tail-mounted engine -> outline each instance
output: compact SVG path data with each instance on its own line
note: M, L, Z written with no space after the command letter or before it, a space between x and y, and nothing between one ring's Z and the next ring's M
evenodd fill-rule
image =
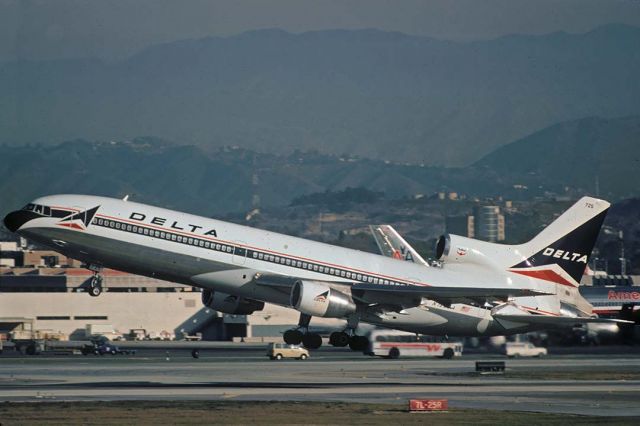
M313 316L339 318L356 312L356 306L351 296L340 291L334 289L323 283L311 281L298 280L292 288L290 302L295 309L305 314Z
M202 301L203 305L219 312L238 315L249 315L256 311L261 311L264 307L264 302L255 300L213 291L208 289L203 289L202 294Z
M451 234L447 234L440 237L436 244L436 259L444 263L466 263L473 264L501 269L501 265L506 265L521 258L514 251L512 246L491 243L473 239Z

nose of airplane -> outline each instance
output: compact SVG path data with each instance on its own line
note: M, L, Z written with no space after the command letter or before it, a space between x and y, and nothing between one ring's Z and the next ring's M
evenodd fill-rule
M6 228L12 232L16 232L21 226L38 215L32 214L32 212L21 210L11 212L5 216L4 221Z

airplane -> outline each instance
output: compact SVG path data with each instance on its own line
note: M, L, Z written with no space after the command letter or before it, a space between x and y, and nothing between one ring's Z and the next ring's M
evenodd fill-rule
M557 319L537 318L533 320L553 321L557 327L572 327L579 326L593 334L600 332L607 334L618 331L620 327L632 327L640 322L634 312L640 310L640 293L633 291L628 287L590 287L580 286L578 291L560 291L554 296L559 299L560 303L575 310L588 305L592 313L597 314L598 318L578 318L574 315L563 315L569 317ZM430 263L423 259L411 245L390 225L370 225L369 228L382 255L396 259L421 264L427 267L443 267L442 263L435 261ZM510 302L516 305L525 303L531 304L530 299L514 297ZM461 310L471 311L474 307L461 305ZM438 308L445 311L456 308L452 306L443 306ZM501 302L497 302L488 307L496 307ZM503 315L502 319L514 319ZM608 319L625 320L627 321L612 321ZM473 321L472 317L468 318Z
M105 267L202 288L202 302L216 311L235 314L250 314L263 308L265 302L291 307L300 312L298 326L284 333L284 342L316 349L322 345L321 335L308 331L312 316L346 319L346 329L331 334L329 344L361 351L369 344L366 338L354 332L360 322L424 334L456 336L484 336L513 334L552 326L558 323L598 321L588 304L573 306L561 302L557 295L575 292L609 206L607 201L584 197L528 243L515 246L493 244L452 235L441 238L437 246L438 257L447 267L436 268L295 237L129 201L88 195L53 195L39 198L3 218L7 229L82 262L94 273L89 294L96 297L102 292L100 271Z

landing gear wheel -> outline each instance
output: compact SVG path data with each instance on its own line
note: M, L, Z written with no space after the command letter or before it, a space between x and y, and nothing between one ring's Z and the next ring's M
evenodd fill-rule
M306 349L317 349L321 347L322 343L322 339L320 335L315 333L308 333L303 336L302 342Z
M344 347L348 345L349 343L349 337L347 333L343 332L334 332L330 334L329 343L335 347Z
M102 288L98 286L92 286L91 288L90 286L89 292L90 296L94 297L98 297L102 292Z
M367 347L369 343L368 339L366 337L362 336L353 336L349 341L349 346L351 350L356 351L364 351Z
M285 343L294 345L298 345L303 341L303 337L304 337L303 333L298 330L288 330L284 333L283 338Z
M90 284L89 292L90 296L95 297L99 296L102 292L102 278L99 274L95 274L92 278Z

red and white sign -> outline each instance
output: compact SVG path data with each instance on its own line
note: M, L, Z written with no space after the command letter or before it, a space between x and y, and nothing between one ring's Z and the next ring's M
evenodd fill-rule
M435 411L443 411L448 409L448 399L410 399L409 402L409 412Z

